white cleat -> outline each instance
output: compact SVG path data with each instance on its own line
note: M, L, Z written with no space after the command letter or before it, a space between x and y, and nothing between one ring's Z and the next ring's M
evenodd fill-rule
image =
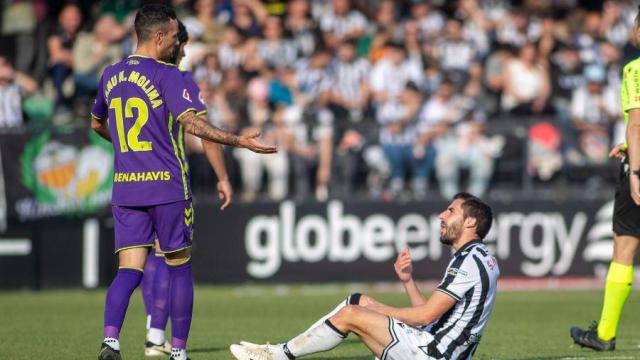
M147 341L145 345L145 356L152 357L162 356L166 356L171 355L171 345L167 340L161 345L156 345L151 342Z
M270 347L267 346L250 348L246 346L235 344L230 345L230 350L234 357L239 360L275 360L275 357L274 357Z
M240 341L240 345L241 345L250 349L264 349L270 346L270 344L269 343L265 344L259 344L253 343L246 341Z

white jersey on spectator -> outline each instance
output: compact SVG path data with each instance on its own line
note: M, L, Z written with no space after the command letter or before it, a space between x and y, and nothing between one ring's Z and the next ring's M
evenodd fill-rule
M350 63L337 60L332 66L333 82L335 84L334 91L342 97L354 101L358 101L362 98L361 86L368 78L370 70L370 63L365 59L359 58Z
M411 145L415 143L416 139L416 132L415 121L412 121L404 127L402 132L395 134L387 130L386 126L397 122L407 114L408 110L406 106L396 99L385 102L379 106L377 113L377 119L379 124L382 125L380 129L380 143L384 145Z
M398 96L404 89L407 83L411 81L417 84L421 84L423 77L421 65L410 58L396 67L390 60L381 60L376 63L371 72L369 81L373 91L383 91L392 97Z
M464 70L468 71L469 68L476 59L476 51L474 45L468 41L450 41L446 40L436 44L435 48L436 56L439 60L441 67L446 71L453 70L457 70L459 71Z
M266 40L261 40L258 44L257 51L260 57L269 65L278 68L290 66L297 60L297 50L295 44L292 42L284 39L277 42L274 42Z
M472 355L479 343L492 311L495 299L498 278L500 273L496 259L490 255L487 248L480 240L468 242L456 252L447 267L445 275L436 291L442 292L450 296L457 301L454 307L426 329L433 336L433 340L428 346L430 354L442 354L443 358L454 360L459 359L469 359Z
M320 27L323 32L332 32L336 37L341 37L353 31L366 29L367 23L367 19L363 14L356 10L352 10L345 16L338 16L333 13L327 15L321 18Z
M310 65L310 61L306 58L302 58L295 63L294 67L297 86L299 91L306 96L312 101L316 99L320 92L326 90L332 86L329 73L326 69L314 68Z
M222 69L227 69L231 68L236 67L244 63L245 58L244 54L243 54L227 44L220 45L218 52L218 58Z

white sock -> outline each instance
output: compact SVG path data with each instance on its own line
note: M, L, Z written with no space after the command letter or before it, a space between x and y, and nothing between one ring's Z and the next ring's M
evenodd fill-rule
M147 333L147 340L153 343L153 344L160 345L164 344L165 340L165 331L161 329L154 328L150 328Z
M107 338L104 338L103 342L108 345L113 349L117 351L121 350L120 349L120 347L119 340L115 338L109 337L105 337Z
M148 330L152 327L150 327L151 321L151 315L147 315L146 329Z
M283 351L297 357L330 350L334 348L344 340L345 336L329 325L325 322L299 335L283 345Z
M187 354L186 349L172 348L171 353L171 358L177 360L187 360Z

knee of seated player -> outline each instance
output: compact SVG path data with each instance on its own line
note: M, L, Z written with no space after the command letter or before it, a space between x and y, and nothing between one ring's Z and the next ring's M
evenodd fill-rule
M346 332L354 329L357 322L357 318L361 313L363 309L358 305L348 304L336 313L330 320L332 324L342 331Z
M187 249L183 249L179 251L164 254L167 265L172 266L177 266L185 263L189 261L191 257L190 249L188 247Z

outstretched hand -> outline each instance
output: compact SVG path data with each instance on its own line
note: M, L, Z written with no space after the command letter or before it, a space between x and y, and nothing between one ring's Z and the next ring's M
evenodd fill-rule
M412 261L409 249L407 248L400 252L394 264L394 268L399 279L404 283L409 282L412 278L412 272L413 268L412 265Z
M268 154L278 152L277 147L260 143L257 139L260 135L260 131L255 131L255 132L244 135L239 136L239 145L252 151L257 153Z

